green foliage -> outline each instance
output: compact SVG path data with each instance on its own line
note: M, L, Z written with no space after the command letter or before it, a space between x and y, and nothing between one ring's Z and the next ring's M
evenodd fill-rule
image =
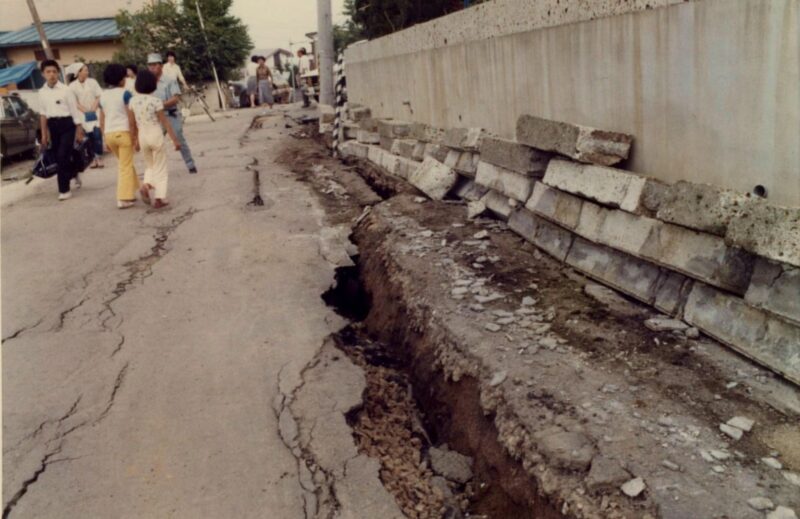
M354 25L361 28L362 37L370 39L376 38L449 13L462 9L464 5L463 0L349 0L344 13L349 15Z
M213 75L208 57L209 51L221 80L237 79L239 71L253 46L246 27L239 18L228 14L233 0L163 0L149 4L136 13L121 11L116 18L122 38L123 49L114 56L115 61L124 64L133 63L143 67L148 53L159 52L164 55L168 49L173 51L188 82L213 79ZM196 7L199 2L203 17L208 43L202 33Z
M336 55L349 45L360 40L365 39L365 32L363 26L356 22L354 18L355 8L355 0L345 0L343 13L348 17L346 22L340 24L334 25L333 29L334 49Z

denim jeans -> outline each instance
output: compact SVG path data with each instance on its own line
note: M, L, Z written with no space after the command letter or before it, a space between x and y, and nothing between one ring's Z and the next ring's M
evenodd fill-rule
M189 147L182 130L182 118L180 114L176 114L175 116L169 115L167 117L181 145L181 149L180 152L185 163L188 169L192 169L196 167Z

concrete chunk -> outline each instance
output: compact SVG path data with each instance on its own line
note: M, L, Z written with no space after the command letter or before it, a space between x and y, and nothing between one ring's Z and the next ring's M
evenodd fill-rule
M356 139L359 143L366 144L380 144L380 137L376 132L371 132L361 129L356 132Z
M388 119L379 119L377 122L377 131L381 137L393 138L404 138L410 136L411 128L411 124L407 122L398 120Z
M393 144L390 150L393 154L403 157L407 159L414 159L414 152L418 144L419 144L417 140L411 139L396 139Z
M348 141L343 143L339 147L339 152L342 157L353 157L362 159L367 158L368 149L368 145L364 144L354 141Z
M752 200L741 209L732 219L729 223L725 238L729 243L769 259L790 264L796 267L800 267L800 208L787 208L772 206L761 200Z
M371 110L367 107L362 107L352 108L352 107L348 110L351 119L356 122L359 122L365 119L371 118Z
M568 231L545 220L522 208L511 213L508 222L509 228L524 238L560 261L564 261L573 243L574 235Z
M681 181L667 187L663 192L657 215L658 219L720 236L725 236L729 223L750 200L749 196L705 184L698 184Z
M604 165L609 166L628 158L633 137L627 134L605 131L564 122L555 121L529 115L523 115L517 120L516 141L544 151L556 152L582 162Z
M442 144L449 147L467 151L478 151L483 137L486 135L483 129L479 128L452 128L445 131L442 140Z
M512 141L487 136L482 139L480 147L480 154L483 161L514 171L523 175L541 177L547 167L551 154L537 150L528 146Z
M458 175L450 168L431 157L426 157L422 164L410 173L408 180L409 182L431 198L437 200L442 200L455 185L458 179Z
M358 121L359 127L363 130L374 133L378 133L378 121L371 117L366 117Z
M552 187L593 200L601 204L620 209L637 214L645 214L649 212L645 209L644 200L645 188L648 183L657 183L656 181L622 170L607 167L581 164L563 160L552 160L549 164L544 177L544 183Z
M511 206L509 197L495 191L489 190L482 199L487 209L500 219L507 221L515 208Z
M444 132L442 130L423 123L416 122L411 124L409 137L424 143L437 142L442 138Z
M789 379L796 384L800 384L800 328L749 305L742 299L727 294L707 285L696 283L691 292L684 313L684 320L711 336Z
M411 176L414 171L422 165L419 162L409 159L402 157L397 157L394 165L395 169L392 173L396 176L408 180Z
M477 184L471 179L460 175L458 181L453 191L453 195L464 200L473 201L477 201L483 198L489 190L485 187Z
M446 147L438 144L433 143L429 143L425 145L425 149L423 159L423 161L425 156L429 156L440 162L444 163L448 154L450 150Z
M509 197L524 203L528 200L532 192L535 181L534 179L488 163L481 161L477 165L476 182L499 192Z
M536 182L534 186L533 192L525 207L536 214L571 230L577 227L580 217L583 201L579 198L553 188L549 187L541 182Z
M681 274L672 271L664 270L658 282L656 290L654 305L657 309L672 316L679 316L682 312L694 282L693 280Z
M800 324L800 269L788 265L770 261L759 257L756 261L751 280L745 296L746 301L756 307L764 309Z

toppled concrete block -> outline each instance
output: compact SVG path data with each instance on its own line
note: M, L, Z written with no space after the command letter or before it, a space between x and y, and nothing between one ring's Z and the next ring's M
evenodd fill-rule
M523 207L511 213L508 222L509 228L524 238L560 261L564 261L573 244L574 234L537 216Z
M342 126L343 132L343 136L345 140L353 140L357 139L358 132L360 131L360 127L356 123L352 122L347 122Z
M743 299L725 293L707 285L696 283L691 292L684 311L684 320L711 336L787 378L796 384L800 384L800 327L789 323L766 312L748 305Z
M577 227L580 217L583 200L579 198L554 188L549 187L541 182L535 182L533 193L524 207L538 215L567 228L573 230Z
M475 178L478 164L480 160L480 155L476 153L451 149L447 154L445 160L445 164L454 169L461 174L471 178Z
M405 138L410 136L411 128L411 123L403 121L390 119L381 119L377 121L378 132L381 137L393 138Z
M480 184L488 187L509 197L524 203L529 199L532 192L535 179L511 171L482 161L477 165L476 182Z
M657 285L660 275L660 268L650 263L610 248L596 244L581 238L576 238L566 258L566 263L589 276L601 282L648 304L652 304L655 298Z
M419 141L418 140L412 153L412 159L421 162L425 156L425 152L427 145L426 143Z
M682 312L694 282L693 280L681 274L667 270L663 270L657 284L654 305L659 310L671 316L679 316Z
M727 242L766 258L800 267L800 208L787 208L772 206L761 200L752 200L742 208L729 223L725 238Z
M450 150L446 147L438 144L433 143L429 143L425 145L424 156L429 156L433 158L439 162L444 163L448 154Z
M545 184L558 189L593 200L601 204L620 209L637 214L649 214L644 205L644 196L648 182L658 184L658 182L626 171L608 167L582 164L569 161L553 159L549 164L543 180Z
M391 152L392 148L396 139L389 137L380 136L379 141L379 143L380 147L389 152Z
M441 129L433 127L427 124L415 122L411 124L409 137L424 143L437 142L442 138L444 132Z
M556 152L582 162L611 166L623 160L628 158L633 137L626 134L601 130L569 123L550 120L530 115L523 115L517 120L516 141L544 151Z
M442 200L454 187L458 179L458 175L449 167L431 157L426 157L422 164L409 174L409 182L431 198L437 200Z
M371 110L367 107L356 107L350 106L348 110L350 118L351 119L356 122L359 122L365 119L371 118Z
M414 151L419 143L413 139L395 139L390 150L393 154L409 159L414 159Z
M364 159L367 157L369 146L355 141L347 141L339 145L339 152L342 157L352 157Z
M381 167L382 158L385 151L378 146L370 145L367 151L367 160L377 167Z
M664 221L721 236L725 236L729 223L750 200L749 196L705 184L697 184L685 181L681 181L667 187L662 194L662 199L658 204L657 218Z
M409 179L414 171L421 166L419 162L409 159L402 157L397 157L395 164L394 163L395 168L393 172L394 175L407 180Z
M745 295L745 300L751 305L766 310L800 324L800 269L788 265L767 260L763 258L757 258L749 286Z
M482 199L489 191L489 189L483 186L478 185L473 179L463 176L459 176L458 182L453 190L453 195L464 200L471 201L477 201Z
M371 117L367 117L358 121L359 126L362 130L373 133L378 133L378 121Z
M441 143L448 147L468 151L478 151L480 147L482 139L486 134L482 128L452 128L445 131Z
M541 177L544 173L552 155L516 142L489 136L485 136L482 140L480 146L480 157L487 162L527 176Z
M510 203L509 197L495 191L489 190L486 188L488 191L482 199L489 211L502 220L507 221L514 209Z
M366 144L380 144L380 137L377 133L371 132L361 129L356 132L356 139L359 143Z

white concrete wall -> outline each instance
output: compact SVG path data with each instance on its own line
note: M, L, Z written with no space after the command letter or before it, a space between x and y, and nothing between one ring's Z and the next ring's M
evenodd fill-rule
M772 203L800 207L800 0L706 0L620 14L619 2L605 2L606 9L574 13L571 19L541 13L553 0L531 6L530 0L498 0L376 40L354 46L346 51L349 99L371 107L375 116L409 119L441 127L480 126L511 139L518 116L526 113L633 134L636 138L629 168L670 182L682 179L749 191L758 183L767 187ZM561 0L563 10L586 2ZM516 14L511 27L501 22ZM624 5L630 9L641 9L636 2ZM465 25L484 29L456 30ZM501 36L489 36L490 28Z

